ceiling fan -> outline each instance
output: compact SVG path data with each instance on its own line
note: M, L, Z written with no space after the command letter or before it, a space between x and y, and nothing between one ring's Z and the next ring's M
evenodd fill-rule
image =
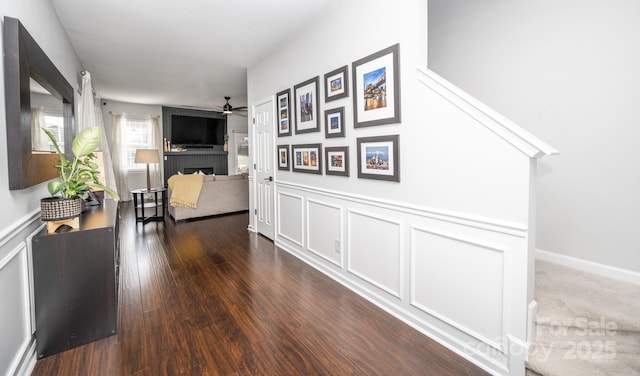
M234 113L234 111L239 112L243 113L241 114L246 114L247 108L246 106L238 107L233 107L228 101L232 98L228 96L225 96L226 104L223 106L217 106L222 109L222 113L225 115L229 115Z

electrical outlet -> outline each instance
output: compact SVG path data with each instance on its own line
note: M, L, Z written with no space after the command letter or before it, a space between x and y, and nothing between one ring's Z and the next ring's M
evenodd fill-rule
M334 242L334 248L335 252L340 253L341 251L341 247L339 238L338 240L337 238Z

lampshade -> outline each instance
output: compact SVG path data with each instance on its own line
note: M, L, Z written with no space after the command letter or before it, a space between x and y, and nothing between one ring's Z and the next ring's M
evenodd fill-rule
M137 149L136 151L134 163L144 163L146 164L151 163L160 163L159 153L157 149Z

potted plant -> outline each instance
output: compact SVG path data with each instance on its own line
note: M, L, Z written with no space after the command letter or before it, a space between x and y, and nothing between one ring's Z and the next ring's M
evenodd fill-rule
M45 128L44 131L51 140L60 159L60 164L54 167L59 171L59 180L48 182L48 190L52 197L41 199L42 221L58 221L79 216L81 212L82 202L88 195L89 188L101 188L114 199L119 200L118 194L103 184L98 180L99 169L95 162L96 156L93 151L99 146L100 134L98 127L91 127L83 130L73 139L71 149L73 157L70 161L60 148L54 134Z

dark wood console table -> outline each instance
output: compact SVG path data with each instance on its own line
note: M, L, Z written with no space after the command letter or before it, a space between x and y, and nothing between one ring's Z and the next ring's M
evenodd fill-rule
M45 357L115 334L117 329L117 304L119 252L119 222L117 202L105 199L103 205L98 207L89 207L80 217L80 228L61 233L47 233L45 229L33 238L32 248L36 326L36 349L38 358Z

